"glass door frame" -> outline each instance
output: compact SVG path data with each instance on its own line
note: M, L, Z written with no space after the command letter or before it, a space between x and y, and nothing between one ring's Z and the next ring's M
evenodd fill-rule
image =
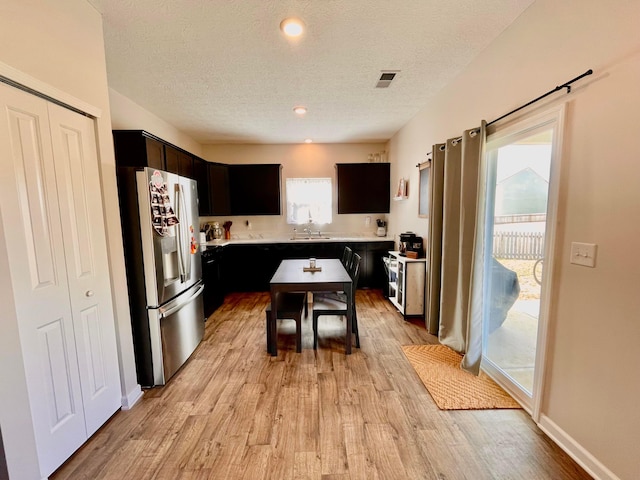
M533 387L531 396L499 368L485 357L486 337L483 331L483 350L482 369L520 403L536 422L539 421L544 385L550 313L551 296L554 273L553 271L555 247L562 151L562 140L564 128L565 107L564 103L503 126L488 130L484 163L487 170L486 179L490 178L490 163L488 159L489 152L539 132L553 129L545 236L544 258L546 267L541 287L540 308L536 344ZM493 224L489 225L485 217L482 221L485 236L492 233ZM494 198L495 192L486 188L485 202ZM486 241L485 259L490 242ZM488 318L485 309L484 318Z

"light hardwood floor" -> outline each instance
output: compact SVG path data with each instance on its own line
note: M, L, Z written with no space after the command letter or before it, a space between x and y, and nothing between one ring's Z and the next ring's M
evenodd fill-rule
M357 291L361 346L350 356L343 355L343 324L338 317L320 319L319 350L312 351L311 319L303 320L303 353L295 354L294 322L279 321L278 358L266 354L264 309L269 300L267 293L231 294L207 322L205 339L186 366L164 387L148 390L141 401L129 411L117 413L92 439L52 476L52 480L77 479L337 479L348 480L371 479L518 479L529 480L590 479L579 466L547 438L522 410L439 411L402 352L401 345L433 343L437 340L416 323L404 321L378 291Z

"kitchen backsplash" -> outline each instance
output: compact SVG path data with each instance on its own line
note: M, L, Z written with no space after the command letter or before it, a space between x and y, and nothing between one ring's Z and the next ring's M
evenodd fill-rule
M288 236L292 234L294 227L300 235L308 225L293 225L287 224L285 215L277 216L239 216L217 217L200 217L200 225L202 230L204 223L217 222L221 225L226 221L232 221L231 230L232 238L258 238L261 234L264 238ZM334 215L332 224L312 224L311 228L314 233L319 231L330 236L375 236L378 227L376 219L387 221L388 214L353 214L351 215Z

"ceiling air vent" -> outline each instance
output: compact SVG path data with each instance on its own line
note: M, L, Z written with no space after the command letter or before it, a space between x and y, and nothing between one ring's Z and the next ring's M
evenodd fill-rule
M376 88L388 88L390 84L395 77L398 72L399 71L383 71L376 85Z

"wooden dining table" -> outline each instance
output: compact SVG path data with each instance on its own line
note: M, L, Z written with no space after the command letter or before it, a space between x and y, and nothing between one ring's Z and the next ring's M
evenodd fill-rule
M305 267L310 267L310 259L284 259L280 264L270 282L271 305L277 305L277 297L280 293L287 292L343 291L349 299L353 299L353 285L351 277L339 259L316 259L316 267L322 271L304 271ZM345 344L345 354L351 354L352 342L353 302L348 302L347 306ZM272 356L277 356L276 309L272 307L271 311L270 326L271 330L269 350Z

